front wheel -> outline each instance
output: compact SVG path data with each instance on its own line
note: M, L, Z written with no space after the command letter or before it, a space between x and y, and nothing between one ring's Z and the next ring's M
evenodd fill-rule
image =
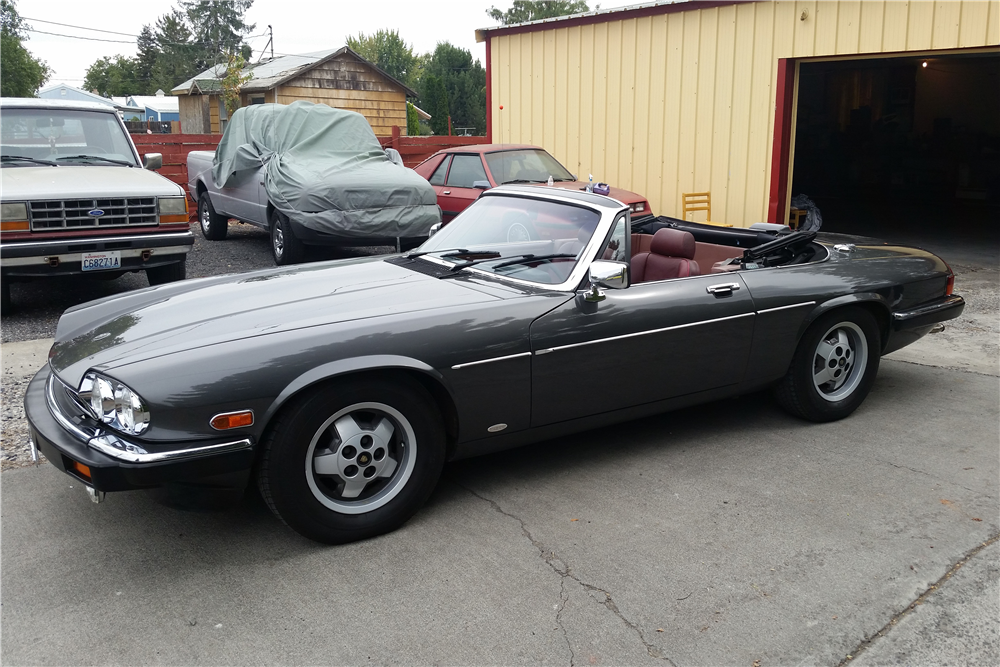
M436 484L444 464L445 452L444 431L439 411L427 392L416 382L402 377L387 382L374 377L327 385L297 399L279 417L262 440L263 452L257 480L264 500L287 525L310 539L333 544L367 538L394 530L412 516L426 500Z
M775 388L776 398L783 408L792 414L811 421L824 422L840 419L849 415L862 403L873 385L880 361L881 345L879 328L872 314L861 307L847 307L829 313L819 318L806 332L797 349L788 372Z
M210 196L207 191L201 194L198 201L198 216L203 235L206 239L213 240L224 240L228 232L228 219L224 216L217 214L211 202Z
M156 267L152 267L145 270L149 285L154 286L184 280L186 276L186 258L171 264Z
M294 235L287 217L277 211L272 211L269 215L269 222L272 256L276 265L282 266L300 263L305 259L305 248L301 241Z

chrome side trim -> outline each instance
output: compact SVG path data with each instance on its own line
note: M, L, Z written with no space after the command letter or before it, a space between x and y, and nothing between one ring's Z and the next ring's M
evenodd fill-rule
M451 370L457 370L468 367L517 358L531 356L532 352L525 352L516 354L493 358L458 364L451 366Z
M814 305L817 303L814 301L805 302L778 307L767 309L757 311L757 314L761 314L773 312L806 306Z
M601 343L675 330L724 321L738 319L746 317L752 317L756 313L746 313L743 314L690 323L668 327L599 339L538 350L533 354L542 355L557 351Z
M184 232L156 233L137 236L83 236L70 239L47 241L37 241L21 242L11 241L0 246L23 248L38 248L42 249L53 246L67 246L86 243L93 243L98 241L109 242L127 242L137 241L146 243L154 241L165 240L169 241L190 238L194 235L188 230Z
M941 310L952 308L964 303L964 298L958 295L951 295L939 301L919 307L909 311L902 311L893 313L893 317L895 321L905 321L923 315L929 314Z
M247 439L179 450L160 452L148 452L140 446L125 440L113 433L94 429L85 429L75 424L61 413L56 402L54 391L56 381L64 387L69 387L52 373L46 385L46 395L49 411L61 426L94 449L119 460L134 463L150 463L176 460L241 450L252 446L251 440Z

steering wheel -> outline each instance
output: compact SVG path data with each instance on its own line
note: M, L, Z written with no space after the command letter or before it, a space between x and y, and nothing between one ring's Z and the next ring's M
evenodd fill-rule
M522 222L514 222L509 225L505 234L506 241L509 243L517 243L538 240L539 236L533 225L527 221Z

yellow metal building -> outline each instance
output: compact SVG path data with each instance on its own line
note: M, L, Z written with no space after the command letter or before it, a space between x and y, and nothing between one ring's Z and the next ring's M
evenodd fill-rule
M1000 0L903 1L853 1L821 0L812 2L661 2L477 31L477 39L487 42L488 107L490 140L495 143L528 143L545 147L573 172L647 195L655 213L681 218L681 193L711 191L714 219L743 227L761 220L782 221L787 215L794 158L796 105L802 68L816 62L877 58L943 58L954 55L995 57L1000 43Z

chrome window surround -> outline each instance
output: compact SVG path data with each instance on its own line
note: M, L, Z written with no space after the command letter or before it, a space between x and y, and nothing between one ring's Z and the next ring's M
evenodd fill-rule
M67 385L50 370L50 375L46 384L46 403L51 414L64 429L92 448L116 459L132 463L150 463L170 461L241 450L252 446L252 441L248 439L184 449L159 452L149 452L142 447L126 440L113 432L83 425L76 424L61 412L55 394L56 382L74 403L79 404L80 400L73 389Z
M592 201L585 202L573 197L562 195L549 189L511 186L499 186L481 193L480 199L490 196L524 197L548 201L555 201L562 204L586 208L600 214L600 219L595 230L568 278L560 284L550 284L520 279L472 267L463 270L477 274L507 281L520 285L539 287L555 291L573 292L577 289L589 269L591 260L595 256L599 246L603 244L619 214L629 209L626 205L609 197L603 197L608 203L604 206ZM453 267L454 263L425 254L422 258L446 267ZM589 198L600 197L591 194Z

